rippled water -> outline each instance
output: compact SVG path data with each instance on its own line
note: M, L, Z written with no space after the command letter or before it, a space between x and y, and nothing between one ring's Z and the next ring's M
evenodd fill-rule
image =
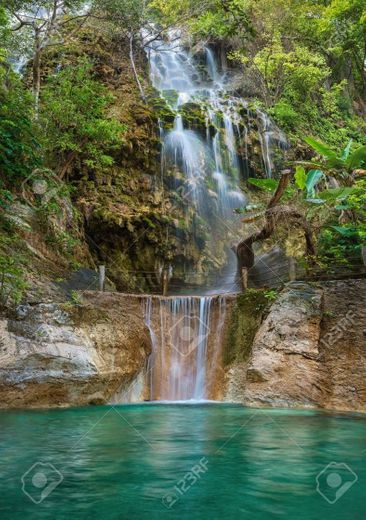
M0 519L159 519L266 519L271 518L306 519L364 519L366 515L365 491L366 471L366 416L275 410L253 410L231 405L209 404L202 405L162 404L137 405L50 411L0 412L0 470L1 474ZM316 476L320 474L319 486L324 498L317 490ZM325 469L332 462L344 465ZM23 491L21 478L25 473Z

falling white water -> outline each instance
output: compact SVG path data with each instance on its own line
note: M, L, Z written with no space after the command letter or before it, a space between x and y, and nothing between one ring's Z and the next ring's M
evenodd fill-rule
M272 176L274 165L274 152L276 148L284 148L287 144L284 136L268 116L261 110L253 111L249 110L247 101L232 94L226 72L222 71L213 49L207 46L196 55L187 48L180 31L172 30L166 39L153 39L147 31L143 38L150 41L148 53L151 82L175 113L174 128L163 128L161 133L162 143L162 173L175 171L183 174L183 178L178 174L175 188L191 206L204 223L211 240L206 246L206 255L215 257L218 242L227 240L226 254L228 264L230 259L230 245L242 236L240 213L248 202L239 184L250 174L248 151L248 134L256 131L262 150L263 173L268 177ZM186 110L190 111L189 102L201 108L206 127L202 133L193 127L185 116ZM239 288L231 286L231 277L224 277L215 286L216 292L232 292ZM253 128L248 128L249 115L257 121Z
M221 364L222 333L225 319L226 305L225 297L215 297L178 297L170 298L148 297L144 303L144 310L145 322L151 334L152 346L152 352L147 371L149 380L150 396L151 400L166 400L170 401L189 400L201 400L212 399L215 395L214 387Z
M262 148L262 157L265 170L267 177L272 177L274 164L273 163L273 147L275 146L283 150L287 148L288 144L285 135L281 132L277 126L275 126L269 117L265 112L258 110L257 112L260 124L260 130L259 135Z
M218 241L227 240L227 264L217 282L203 292L207 296L193 297L147 298L144 304L145 321L150 333L153 348L148 367L150 399L171 401L212 399L216 398L215 386L221 366L222 332L224 327L226 307L225 296L209 296L213 294L236 292L238 288L236 278L236 256L230 249L231 242L241 236L240 221L237 210L243 209L247 202L239 184L248 174L248 135L255 130L247 127L250 113L247 101L231 95L229 86L212 49L206 46L199 59L185 47L179 31L171 31L167 39L154 39L146 32L143 37L150 41L148 54L150 65L150 75L153 86L158 90L175 114L174 126L165 128L160 123L160 136L162 141L161 162L162 178L167 171L178 172L179 192L204 222L211 239L209 252L214 257ZM266 114L258 110L256 118L265 174L270 178L274 166L273 148L284 143L285 139ZM190 126L189 120L185 120L185 109L190 102L201 108L207 126L202 133Z

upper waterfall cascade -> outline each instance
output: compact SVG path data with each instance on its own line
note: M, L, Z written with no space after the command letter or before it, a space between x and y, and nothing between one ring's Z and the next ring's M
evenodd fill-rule
M162 176L170 168L183 175L184 181L176 188L177 194L185 200L205 224L209 236L207 248L214 258L220 243L226 252L227 268L211 289L215 292L228 293L238 290L235 273L236 269L236 259L229 247L242 236L240 211L247 205L247 199L240 187L241 182L250 175L248 137L251 132L255 131L260 144L263 167L266 176L271 177L273 169L275 149L287 147L286 138L263 111L250 109L247 101L233 94L230 89L230 78L220 65L213 49L207 46L195 52L185 46L180 31L170 31L168 39L156 39L150 43L148 52L151 82L165 100L175 115L174 125L161 124L160 133L162 144ZM199 106L202 113L200 128L190 123L187 113L192 105ZM256 120L255 128L251 128L249 115Z

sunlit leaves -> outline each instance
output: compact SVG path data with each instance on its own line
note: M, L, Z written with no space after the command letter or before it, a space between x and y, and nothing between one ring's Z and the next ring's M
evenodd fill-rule
M294 175L295 179L296 185L299 189L304 190L306 186L306 182L307 178L306 172L303 166L297 166L296 168L295 177Z

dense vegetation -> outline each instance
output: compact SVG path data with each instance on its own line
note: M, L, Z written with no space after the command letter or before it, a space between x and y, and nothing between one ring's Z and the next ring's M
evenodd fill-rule
M114 94L98 72L101 58L81 50L88 37L89 25L108 42L124 42L136 88L143 102L156 106L136 64L142 50L150 45L142 30L152 22L157 24L162 34L174 25L179 25L190 34L194 43L207 42L223 51L230 67L236 71L238 92L256 106L264 108L288 134L293 146L290 166L296 175L292 178L286 202L300 210L318 238L319 262L339 261L346 262L359 255L366 238L365 216L366 198L366 125L364 119L366 112L366 0L211 0L197 1L150 0L97 0L93 2L58 0L7 0L0 2L0 203L2 210L2 229L0 271L15 289L15 296L19 297L23 285L19 268L8 262L10 244L18 237L4 213L15 200L26 201L46 213L60 212L60 194L71 196L75 186L88 186L100 175L112 175L117 157L128 130L130 113L114 114ZM61 233L53 226L49 237L71 255L80 237L73 226ZM276 191L278 183L256 185L265 192ZM76 221L80 219L79 208L72 207ZM144 218L151 230L155 225L147 215ZM47 198L41 183L47 183ZM125 193L126 204L132 195Z

